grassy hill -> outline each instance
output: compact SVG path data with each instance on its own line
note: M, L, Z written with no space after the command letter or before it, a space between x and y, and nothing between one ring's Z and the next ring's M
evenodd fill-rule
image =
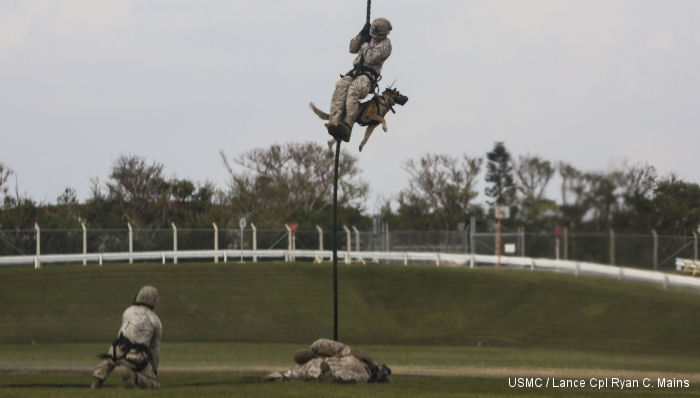
M693 343L700 328L700 293L692 291L663 289L654 285L597 278L525 271L455 268L427 266L343 265L339 271L339 339L352 344L482 346L594 350L613 352L662 353L694 356L700 353L700 347ZM178 265L149 264L90 266L49 266L37 271L29 267L0 269L0 343L110 342L119 327L121 313L142 285L151 284L160 288L161 303L157 310L164 324L164 342L208 341L308 343L318 337L332 337L332 302L331 269L329 265L271 263L239 264L186 263Z

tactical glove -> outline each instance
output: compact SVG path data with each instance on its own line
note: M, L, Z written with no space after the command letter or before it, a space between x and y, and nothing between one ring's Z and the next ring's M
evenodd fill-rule
M366 23L362 29L359 34L362 38L361 42L363 43L368 42L371 40L370 29L371 25L370 23Z

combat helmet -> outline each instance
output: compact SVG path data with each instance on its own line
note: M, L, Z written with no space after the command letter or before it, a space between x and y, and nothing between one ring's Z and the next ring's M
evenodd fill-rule
M152 310L157 306L158 302L158 291L155 287L151 286L143 286L138 293L134 299L133 304L146 306Z
M373 37L377 37L381 39L385 38L389 33L392 29L392 26L389 20L385 18L376 18L372 23L370 29L370 35Z

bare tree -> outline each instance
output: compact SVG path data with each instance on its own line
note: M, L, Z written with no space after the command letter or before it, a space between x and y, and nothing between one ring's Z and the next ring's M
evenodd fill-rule
M641 163L634 165L629 165L625 164L622 172L620 176L620 186L625 196L630 197L638 196L643 197L648 197L653 194L653 192L657 184L658 175L655 167L647 163Z
M113 164L109 180L106 184L108 198L117 202L122 210L124 219L142 227L150 228L164 225L167 221L167 210L169 206L169 200L172 193L172 185L163 176L163 165L155 162L149 164L143 157L132 155L121 155Z
M545 218L553 218L556 214L556 204L551 200L544 197L545 191L555 171L552 163L537 156L527 155L525 156L520 156L514 165L515 175L515 187L520 194L518 200L520 207L519 218L531 227L537 225L541 227L545 227Z
M424 212L433 216L441 229L451 229L466 212L470 201L479 194L473 189L475 181L481 169L484 160L480 158L471 158L465 155L460 159L443 154L426 154L417 161L410 159L405 163L404 168L410 175L410 185L408 189L403 191L399 198L399 206L423 208Z
M526 202L533 203L543 198L546 188L554 173L554 168L550 162L537 156L527 155L519 157L515 165L516 187L519 192L524 196Z
M2 196L3 202L7 196L9 191L9 186L7 183L11 175L13 174L13 170L7 166L2 162L0 162L0 195Z
M273 223L285 222L296 210L308 215L319 213L332 206L334 157L322 146L311 142L304 143L290 143L283 145L272 145L268 148L258 148L239 155L230 163L222 150L219 154L230 177L229 183L232 205L239 208L242 215L248 215L264 222ZM368 191L368 184L361 179L356 157L341 152L339 163L339 205L363 207ZM234 164L243 169L240 173L235 169Z
M573 194L574 196L574 200L573 204L580 204L580 203L585 192L585 183L583 177L583 173L577 169L572 165L565 162L559 162L557 166L561 179L561 195L562 205L566 206L571 204L567 199L572 198L568 195Z

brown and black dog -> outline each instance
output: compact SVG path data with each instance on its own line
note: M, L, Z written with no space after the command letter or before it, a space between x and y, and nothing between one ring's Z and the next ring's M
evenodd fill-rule
M408 101L408 97L401 94L397 89L388 88L383 91L381 95L375 94L373 98L360 104L360 110L357 118L354 122L362 126L367 126L364 137L359 147L360 152L362 150L375 128L380 124L386 133L388 129L384 116L390 111L394 112L393 105L398 104L403 106ZM329 120L329 115L315 107L313 103L309 104L315 114L320 118L324 120ZM328 142L329 149L333 151L333 144L336 142L335 137Z

